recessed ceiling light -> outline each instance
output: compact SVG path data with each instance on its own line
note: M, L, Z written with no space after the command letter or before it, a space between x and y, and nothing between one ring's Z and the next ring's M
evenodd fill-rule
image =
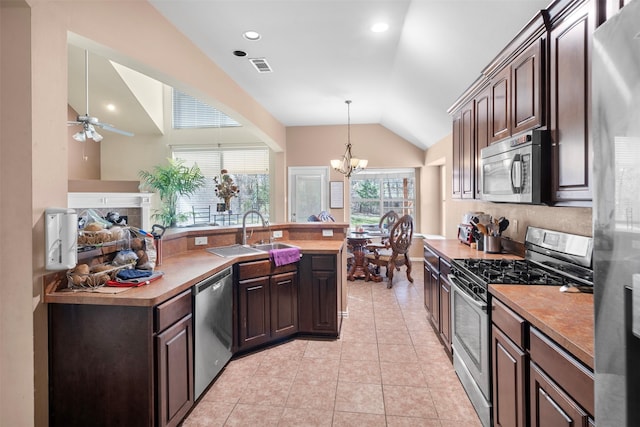
M377 33L384 32L388 30L389 26L387 23L383 22L379 22L374 24L371 26L371 31Z
M243 37L248 40L253 41L259 40L261 37L261 36L258 32L254 31L247 31L243 33Z
M243 51L239 50L236 50L232 53L236 56L239 57L243 57L247 55L247 53Z
M108 111L114 111L116 110L116 106L113 104L107 104L106 107Z

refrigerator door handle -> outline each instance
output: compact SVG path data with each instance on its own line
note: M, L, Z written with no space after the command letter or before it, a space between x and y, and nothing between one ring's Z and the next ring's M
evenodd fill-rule
M632 290L632 332L636 337L640 338L640 274L637 273L632 275L632 283L633 281Z

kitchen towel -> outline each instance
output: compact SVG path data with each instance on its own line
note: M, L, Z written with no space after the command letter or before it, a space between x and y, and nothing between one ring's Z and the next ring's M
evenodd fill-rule
M270 258L273 260L276 266L280 266L297 262L300 258L300 248L285 248L283 249L273 249L269 251Z

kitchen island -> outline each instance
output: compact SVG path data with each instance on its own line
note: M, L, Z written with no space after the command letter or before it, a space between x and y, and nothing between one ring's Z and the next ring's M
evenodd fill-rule
M193 350L194 346L192 286L229 267L241 272L238 266L262 265L270 260L268 252L232 257L221 257L205 250L211 247L235 244L241 236L239 227L201 227L177 230L168 234L163 242L164 257L156 269L165 273L162 278L143 286L116 290L112 293L68 290L64 274L53 274L45 279L45 302L49 303L50 379L50 425L124 425L169 426L178 425L194 404ZM342 285L346 273L345 232L347 224L326 224L273 225L268 231L279 230L282 236L278 241L300 248L301 260L289 275L292 300L280 291L277 274L265 283L273 289L263 294L267 301L288 302L289 306L299 310L300 327L290 329L285 338L298 334L338 337L344 300ZM254 349L238 339L255 330L240 319L241 310L235 304L243 304L242 281L234 283L233 347L237 352ZM276 312L264 316L267 327L267 336L262 342L265 346L283 338L282 332L270 334L268 323L277 324L281 319ZM252 227L253 244L270 237L261 227ZM211 244L196 245L196 238Z

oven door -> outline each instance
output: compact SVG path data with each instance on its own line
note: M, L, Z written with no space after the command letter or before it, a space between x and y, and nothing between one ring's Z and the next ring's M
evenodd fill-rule
M481 421L485 426L490 425L491 412L490 397L490 375L489 352L490 348L487 303L469 293L455 276L449 275L452 286L451 308L452 312L452 344L454 356L454 367L457 374L478 414Z

